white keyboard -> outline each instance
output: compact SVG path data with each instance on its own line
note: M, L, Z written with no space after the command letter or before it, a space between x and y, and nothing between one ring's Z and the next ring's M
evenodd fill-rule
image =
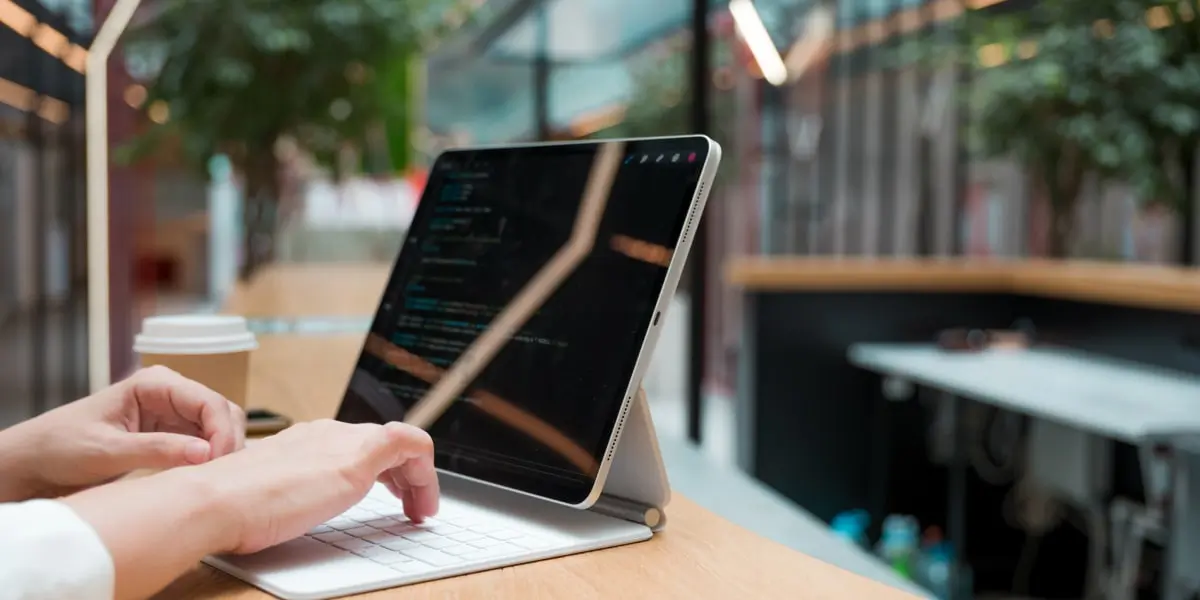
M439 515L418 525L404 517L402 503L378 483L362 502L301 537L252 555L209 556L205 562L286 600L319 600L519 564L650 539L652 532L643 525L558 505L482 485L447 478L443 480Z
M353 508L309 532L307 537L374 562L406 575L417 575L467 563L486 562L539 552L558 544L544 534L527 530L512 522L500 522L485 512L469 505L445 502L438 516L417 525L405 518L401 502L387 494L373 493Z

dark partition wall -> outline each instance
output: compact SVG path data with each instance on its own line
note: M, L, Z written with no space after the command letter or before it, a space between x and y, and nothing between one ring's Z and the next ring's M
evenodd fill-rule
M851 344L874 341L929 341L938 329L961 326L1004 327L1012 323L1012 307L1008 297L992 295L930 294L783 293L754 295L748 326L753 329L754 363L742 392L743 414L753 415L745 438L753 441L743 456L743 467L794 499L821 519L828 520L839 512L855 508L884 508L876 454L887 443L879 426L879 384L877 378L850 365L845 355ZM900 452L890 452L891 470L920 472L926 458L900 436L890 441ZM919 423L910 422L914 415L903 411L896 414L898 430L911 432L919 441ZM939 506L943 495L939 489L918 491L923 485L910 488Z

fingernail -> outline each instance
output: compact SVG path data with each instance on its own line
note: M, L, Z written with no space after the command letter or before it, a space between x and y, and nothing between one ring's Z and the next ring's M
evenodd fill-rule
M194 440L187 443L185 451L185 456L188 461L193 464L199 464L207 461L210 453L210 445L206 442L202 440Z

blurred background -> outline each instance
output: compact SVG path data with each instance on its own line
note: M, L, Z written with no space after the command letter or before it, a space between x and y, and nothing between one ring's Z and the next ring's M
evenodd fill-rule
M857 508L868 512L872 541L889 513L911 515L928 536L954 524L953 459L937 459L937 382L904 393L915 377L888 379L847 360L847 350L862 342L931 342L950 329L1032 327L1069 347L1162 369L1189 382L1200 366L1193 349L1200 288L1189 269L1197 262L1197 149L1200 142L1200 24L1193 1L1105 0L144 0L101 76L107 80L109 352L114 379L133 369L132 339L143 316L220 309L239 286L291 269L385 266L396 256L421 195L428 166L442 149L480 144L705 133L723 145L725 158L647 385L660 435L692 444L712 463L740 472L799 512L836 526ZM0 427L88 393L88 259L84 88L88 47L115 0L0 0ZM1020 476L987 482L973 472L962 491L973 506L958 523L976 542L959 553L973 570L973 591L1075 598L1094 592L1088 548L1107 544L1066 516L1033 534L1007 516ZM1147 508L1140 440L1124 439L1105 461L1104 503L1119 495ZM365 330L371 315L256 315L251 324L263 335ZM1168 559L1161 542L1131 579L1133 592L1158 597ZM1043 267L1038 291L992 288L1020 278L1008 271L984 282L994 265ZM1025 441L1031 425L988 415L987 432L1015 422L1007 438L986 441L1002 455ZM1055 299L1052 307L999 298L1009 293ZM902 390L884 398L886 381Z

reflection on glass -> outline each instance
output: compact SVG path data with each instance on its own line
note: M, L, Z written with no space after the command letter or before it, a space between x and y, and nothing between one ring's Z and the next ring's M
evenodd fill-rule
M456 151L434 167L404 248L394 267L338 418L350 422L409 421L426 427L435 441L438 466L456 473L576 504L590 495L649 328L707 156L708 140L698 137L633 141L626 148L636 156L697 153L696 163L622 164L625 152L617 145L591 143ZM606 177L590 177L598 155L611 158Z

